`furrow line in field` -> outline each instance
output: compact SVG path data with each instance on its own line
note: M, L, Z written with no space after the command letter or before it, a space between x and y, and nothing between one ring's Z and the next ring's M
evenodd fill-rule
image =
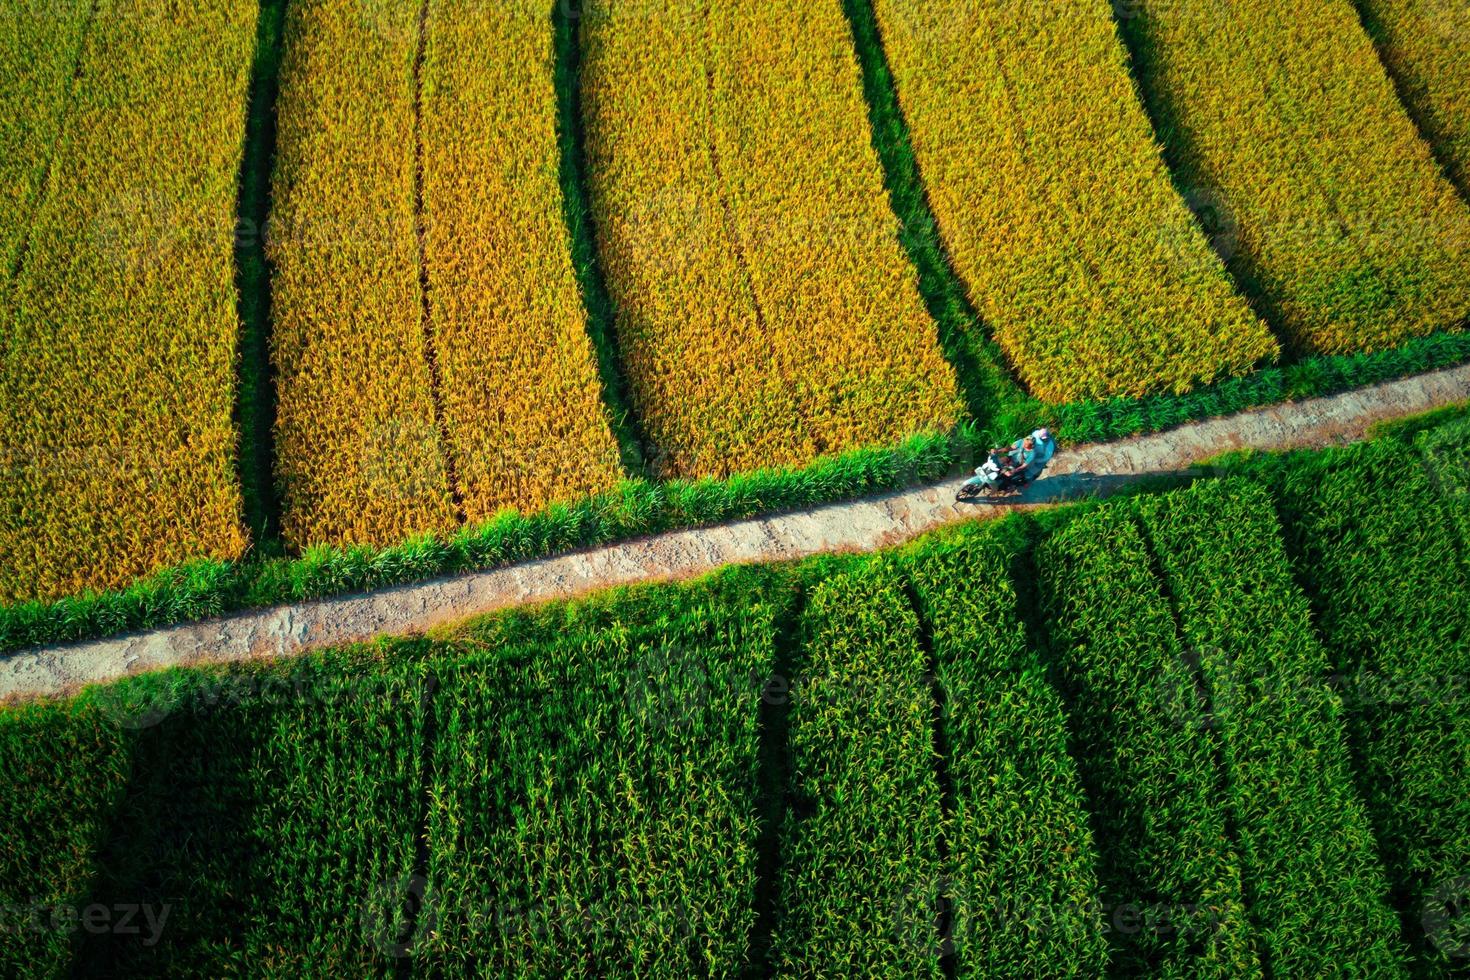
M1018 154L1031 175L1024 183L1035 188L1055 187L1058 182L1049 180L1037 163L1033 142L1027 133L1026 120L1018 99L1014 80L1002 61L1000 52L995 45L987 44L985 50L990 59L994 72L1000 80L1007 102L1007 112L1018 148ZM1094 260L1084 253L1079 253L1074 260L1093 290L1101 290L1104 279ZM1075 188L1068 182L1060 182L1063 190L1071 200L1071 211L1075 214L1082 210Z
M1306 140L1292 143L1305 163L1305 168L1317 186L1328 216L1346 241L1350 242L1363 266L1378 276L1382 275L1380 265L1368 251L1361 237L1349 222L1341 200L1341 195L1333 189L1326 177L1328 168L1312 143ZM1306 121L1300 111L1293 110L1290 100L1282 97L1282 89L1286 71L1282 55L1278 52L1269 75L1260 81L1265 100L1293 129L1302 130ZM1385 277L1385 294L1395 296L1399 291L1395 281ZM1244 34L1249 28L1237 22L1233 25L1236 32Z
M423 80L428 40L429 0L420 0L416 30L416 49L413 67L413 207L418 271L423 354L429 374L429 391L435 427L445 468L447 482L457 523L463 525L466 521L463 493L458 476L453 445L449 435L444 403L442 371L435 338L431 311L430 276L427 255L427 223L424 201L425 162L423 127Z
M559 172L564 218L571 247L573 268L587 316L586 327L595 351L603 398L627 474L636 477L647 476L649 443L633 404L617 330L616 315L596 245L597 219L592 213L586 170L586 133L581 92L583 60L577 13L569 0L555 4L553 14L557 131L560 152Z
M264 0L260 6L246 123L245 143L240 167L235 244L237 307L240 328L235 415L239 441L237 459L246 519L256 549L272 552L280 549L280 498L274 479L274 426L276 411L275 377L271 360L272 313L271 268L266 252L266 232L271 206L270 182L276 144L276 111L286 0Z
M892 69L878 31L870 0L843 0L843 8L854 38L874 148L879 159L892 210L899 221L899 241L916 272L925 306L935 323L943 352L955 371L962 395L973 419L994 419L999 413L1002 400L1022 394L990 330L973 305L941 236L930 196L917 163L908 126L894 86Z
M715 131L718 124L715 67L715 49L713 33L713 11L705 9L706 53L705 75L707 88L706 139L714 180L714 193L720 205L722 218L739 271L748 289L755 319L761 334L769 336L768 322L756 284L748 252L733 211L727 177L723 167Z
M784 693L803 665L800 646L799 619L810 589L798 583L795 596L775 623L770 678L775 684L761 690L759 713L759 756L756 798L761 830L756 842L756 874L753 890L754 918L744 959L747 978L771 978L777 975L771 949L780 913L780 882L782 875L782 832L788 818L792 776L790 760L790 719L792 699Z
M395 963L395 973L398 978L414 977L414 961L411 955L424 919L432 919L432 910L426 912L429 868L431 859L430 826L433 801L434 750L438 736L434 699L439 689L439 677L431 667L424 676L420 707L423 720L417 759L422 781L422 791L415 827L413 869L402 897L401 926L400 938L405 955L400 956Z
M955 788L950 769L951 746L945 724L947 695L935 646L932 622L920 614L916 638L925 661L926 679L932 693L931 738L935 779L938 786L941 821L935 829L938 865L941 870L934 892L934 923L940 946L939 966L945 977L954 980L958 966L953 939L955 929L953 888L950 876L951 858L950 826L956 818ZM917 614L923 607L911 577L905 576L903 585L909 604Z
M1181 643L1180 655L1199 709L1197 726L1208 732L1218 732L1220 726L1214 689L1204 668L1202 652L1193 646ZM1156 544L1135 515L1131 521L1138 532L1138 542L1150 575L1163 595L1163 606L1174 626L1174 635L1182 640L1187 636L1184 623L1179 612L1179 597L1173 593ZM1226 801L1234 799L1235 791L1231 774L1218 741L1212 745L1210 757L1215 767L1217 800ZM1222 805L1222 823L1225 840L1236 855L1240 855L1243 844L1237 813L1232 806ZM1257 890L1251 875L1241 873L1240 878L1240 896L1244 910L1255 908L1257 900ZM1257 942L1251 945L1264 976L1273 977L1270 948L1265 944Z
M1374 9L1371 0L1350 0L1364 30L1371 39L1380 64L1394 91L1396 98L1445 176L1465 203L1470 204L1470 186L1463 181L1467 175L1461 175L1454 153L1453 140L1437 123L1434 112L1435 106L1430 106L1413 96L1414 80L1402 65L1393 60L1385 23ZM1452 77L1445 80L1447 84L1454 84L1457 80ZM1386 6L1392 6L1392 0L1387 0Z

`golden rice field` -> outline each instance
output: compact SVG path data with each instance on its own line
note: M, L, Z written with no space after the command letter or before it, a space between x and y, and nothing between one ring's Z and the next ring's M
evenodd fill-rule
M424 196L431 319L441 372L444 413L467 520L481 522L506 505L528 511L610 489L622 475L618 447L609 424L583 306L574 275L559 183L552 39L544 0L498 0L494 3L433 0L428 7L424 116Z
M1400 94L1462 190L1470 190L1470 5L1456 0L1358 0L1366 23L1370 26L1383 59L1398 84Z
M590 176L605 275L618 312L617 331L635 402L664 475L724 475L756 467L801 463L817 455L891 441L894 432L947 427L959 414L956 385L899 244L870 137L851 37L838 0L802 5L767 4L751 0L622 4L600 0L589 5L584 22L584 90Z
M1380 349L1438 329L1460 326L1470 311L1470 212L1441 173L1398 99L1349 0L1287 5L1268 0L1199 4L1160 0L1136 0L1138 51L1144 85L1162 125L1176 128L1183 148L1176 178L1219 206L1229 230L1232 271L1258 290L1283 338L1301 352L1330 353Z
M1463 331L1470 311L1470 15L1462 0L1201 0L493 0L288 0L222 0L0 0L0 605L114 588L202 557L234 562L231 583L298 584L290 560L317 546L389 546L615 490L628 478L729 477L955 429L987 434L1031 413L1101 438L1327 385L1448 361L1462 338L1440 338L1371 361L1311 362L1316 355L1377 352L1432 333ZM639 483L609 527L704 512L721 488L677 489L656 506ZM514 548L581 539L586 512L558 509ZM842 464L786 477L807 497L837 494ZM1277 362L1286 368L1198 391Z
M876 0L874 5L916 156L946 247L974 302L1029 390L1048 401L1184 390L1224 374L1237 374L1278 353L1271 333L1240 297L1193 217L1172 186L1149 123L1137 99L1107 1L981 4L968 0Z
M277 370L276 471L284 502L283 534L292 545L394 541L416 533L451 530L456 523L425 352L415 207L414 65L418 41L417 3L409 1L301 0L288 4L278 111L278 137L270 247L274 270L274 360Z
M236 323L231 234L255 11L232 0L206 0L165 9L153 0L103 0L76 71L76 96L61 125L48 183L21 220L26 240L17 277L4 283L0 348L0 602L119 585L155 569L200 556L237 557L246 547L233 459L235 436L232 420ZM57 126L56 79L48 96L6 106L28 121L5 120L26 160L5 175L33 174L47 152L29 144ZM63 61L45 72L68 76L74 69Z
M0 71L0 283L7 281L28 225L28 219L62 123L79 50L91 22L92 0L55 0L41 7L19 2L0 19L0 65L25 66L25 70Z

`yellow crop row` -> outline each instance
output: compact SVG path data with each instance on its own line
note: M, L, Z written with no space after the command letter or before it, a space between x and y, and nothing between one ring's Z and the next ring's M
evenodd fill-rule
M79 63L75 92L44 192L38 195L18 276L5 284L0 329L0 602L117 586L156 569L200 556L235 557L246 547L233 454L233 359L237 330L232 252L235 198L255 23L254 7L229 0L208 0L167 6L149 0L102 0ZM32 105L39 133L55 102Z
M1240 373L1278 351L1268 329L1247 307L1172 184L1131 80L1107 0L1071 0L1059 3L977 3L972 0L876 0L875 9L917 160L944 242L975 304L1030 391L1048 401L1184 390L1227 373Z
M435 415L430 368L425 356L415 211L415 77L418 3L413 0L303 0L288 4L281 78L270 251L273 264L274 357L277 370L277 477L284 503L283 533L290 544L391 543L415 533L451 530L455 519Z
M433 0L429 7L424 112L424 186L430 307L442 378L444 414L467 518L473 521L488 518L504 505L530 510L609 489L621 476L619 452L602 401L595 357L573 268L560 188L550 6L545 0Z
M892 441L896 434L951 425L959 410L955 381L900 245L870 136L852 40L838 0L797 5L749 0L592 0L583 18L585 118L600 252L617 313L617 328L633 396L664 476L724 475L756 467L799 464L821 454Z
M0 79L0 285L7 281L26 232L64 116L79 51L91 23L92 0L48 0L44 3L11 1L0 17Z
M1470 4L1459 0L1358 0L1383 57L1398 83L1398 90L1462 190L1470 191Z
M304 0L289 7L271 249L275 264L275 356L279 374L278 473L286 503L284 530L290 544L393 543L412 533L451 530L461 519L484 520L506 505L530 510L611 487L619 475L619 456L606 415L561 211L550 7L524 0L486 4L441 0Z
M1265 308L1296 349L1313 354L1388 348L1410 337L1458 326L1470 311L1470 213L1440 172L1400 103L1349 0L1288 4L1273 0L1233 0L1227 3L1181 3L1176 0L1137 0L1132 23L1138 60L1158 117L1179 154L1179 178L1215 204L1232 253L1230 267L1257 292Z

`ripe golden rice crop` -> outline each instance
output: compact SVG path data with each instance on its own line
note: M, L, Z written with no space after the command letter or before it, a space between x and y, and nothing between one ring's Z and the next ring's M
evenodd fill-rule
M274 356L278 374L277 473L285 506L282 531L289 543L392 543L414 533L453 529L455 518L434 408L431 375L425 354L415 214L415 79L418 3L411 0L301 0L288 5L282 67L270 250L274 268Z
M550 7L544 0L497 0L493 3L435 0L429 6L424 114L424 168L430 308L442 377L445 419L467 518L486 519L507 504L527 510L609 489L620 477L619 453L601 398L600 381L572 263L560 187Z
M236 322L231 237L255 19L253 7L228 0L206 0L167 7L149 0L102 1L76 71L76 87L44 189L27 215L18 275L5 284L0 335L0 602L118 586L137 576L198 556L235 557L245 549L231 419ZM56 104L39 100L22 110L40 115L20 125L40 134Z
M62 122L80 47L91 22L92 0L49 0L41 5L24 2L6 4L0 23L0 70L0 283L7 281L22 240Z
M956 384L899 243L870 136L851 36L837 0L802 5L688 0L628 3L592 0L583 21L585 122L600 253L617 314L617 330L635 402L664 475L724 475L755 467L803 463L820 454L893 441L896 434L951 425L959 410Z
M1285 4L1269 0L1239 0L1229 3L1180 3L1175 0L1137 0L1131 24L1138 60L1160 124L1178 155L1177 177L1216 205L1236 276L1252 284L1267 312L1294 346L1305 353L1335 353L1388 348L1408 338L1459 325L1470 311L1470 213L1440 172L1398 100L1371 43L1348 0Z
M1470 5L1456 0L1359 0L1364 17L1408 107L1460 187L1470 191Z
M876 0L875 9L918 163L945 243L974 303L1031 392L1048 401L1184 390L1227 373L1240 373L1278 351L1268 329L1248 308L1172 185L1133 87L1107 1L979 4L971 0Z

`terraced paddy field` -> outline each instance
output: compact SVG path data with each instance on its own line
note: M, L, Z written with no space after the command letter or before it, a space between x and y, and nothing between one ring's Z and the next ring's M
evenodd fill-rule
M1470 360L1470 231L1461 148L1466 28L1455 6L1422 0L1334 0L1297 11L1272 2L972 4L910 0L586 0L277 0L182 9L167 0L3 1L0 46L0 100L0 647L87 636L503 563L612 539L842 499L937 477L992 443L1049 424L1064 443L1110 439L1261 405L1345 389Z
M1470 934L1465 916L1470 662L1470 500L1465 494L1470 423L1462 409L1339 450L1231 456L1193 484L957 527L889 552L728 569L689 583L628 589L486 617L422 639L391 640L270 663L176 669L0 710L0 817L6 824L0 964L8 975L121 974L216 976L241 964L304 976L469 975L1260 976L1345 972L1376 976L1460 976Z

